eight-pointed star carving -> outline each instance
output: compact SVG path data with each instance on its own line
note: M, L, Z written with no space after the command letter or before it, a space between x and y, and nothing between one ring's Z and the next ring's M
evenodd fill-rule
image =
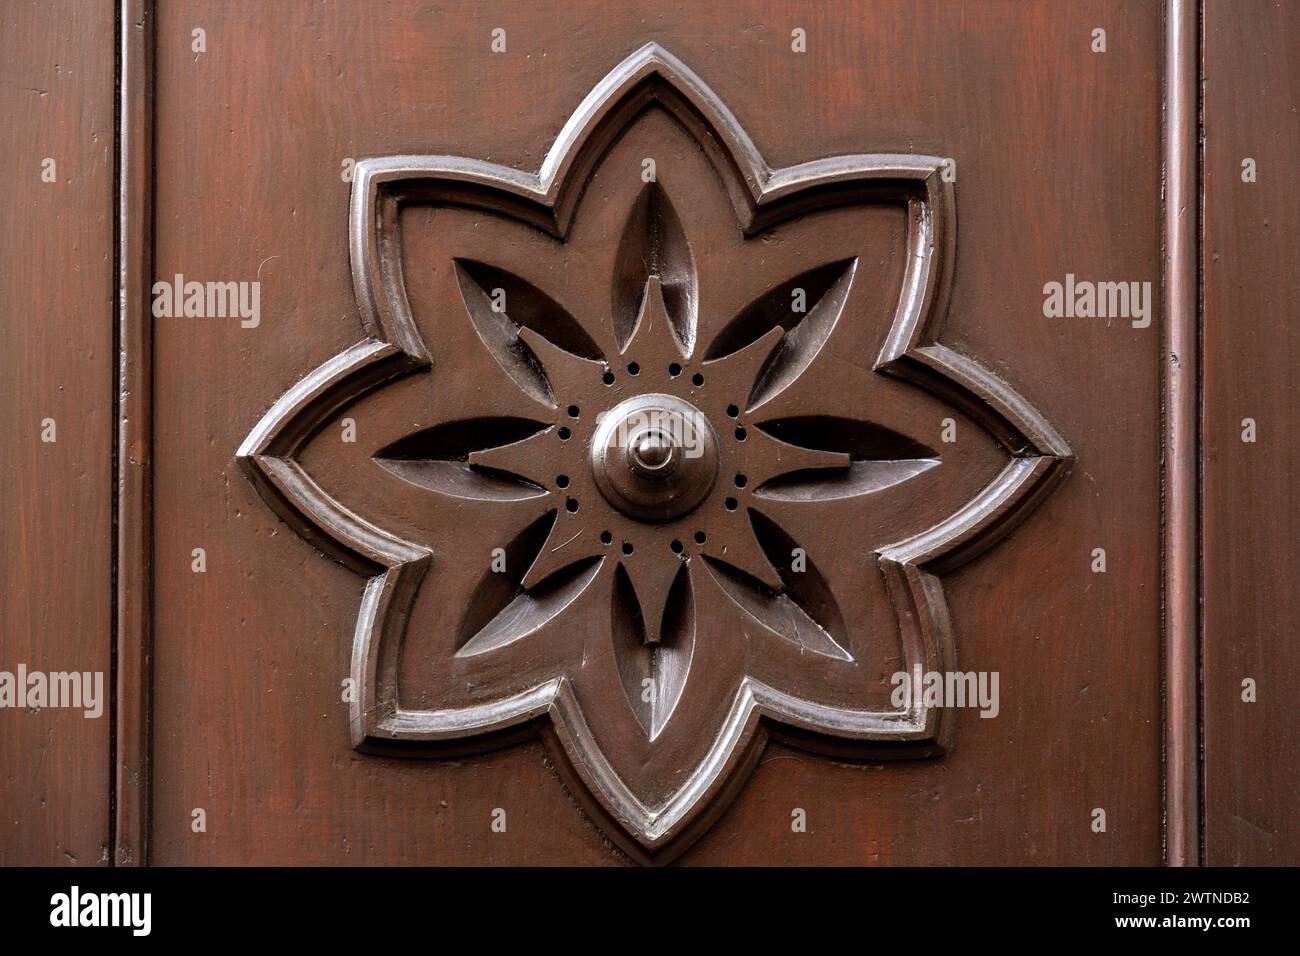
M1004 381L933 338L947 307L954 237L954 193L936 156L846 155L773 171L722 102L682 63L653 43L623 61L576 109L536 175L470 159L446 156L374 158L357 164L349 226L354 284L367 338L319 367L273 404L238 453L268 503L307 538L368 576L353 642L352 742L363 750L457 752L500 746L541 731L568 786L607 833L638 859L668 859L696 838L735 793L770 735L842 757L939 754L951 743L952 714L917 702L891 707L885 674L955 666L952 629L938 576L1003 536L1063 473L1070 451L1053 429ZM988 446L939 445L937 411L952 415ZM341 444L327 424L345 413L356 421L356 445Z

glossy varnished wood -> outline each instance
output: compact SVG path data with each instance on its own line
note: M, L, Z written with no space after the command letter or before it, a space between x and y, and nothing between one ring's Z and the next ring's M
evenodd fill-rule
M1200 343L1197 255L1199 236L1198 118L1199 114L1199 11L1194 0L1169 0L1165 20L1164 120L1162 132L1164 181L1163 344L1164 419L1163 524L1163 566L1165 670L1165 751L1166 861L1172 865L1196 865L1199 860L1199 595L1198 591L1199 517L1199 471L1198 418Z

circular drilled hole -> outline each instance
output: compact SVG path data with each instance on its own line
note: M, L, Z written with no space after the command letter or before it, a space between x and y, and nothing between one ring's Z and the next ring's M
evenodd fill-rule
M674 362L669 365L668 370L670 376L675 377L681 374L682 368L679 363Z
M734 511L738 508L738 500L732 497L727 497L724 503L727 510Z
M606 386L611 385L615 382L615 377L614 373L610 371L606 371L602 376L602 380Z
M557 487L562 489L568 487L570 480L567 475L561 474L556 477L555 482Z
M734 404L730 404L727 408L727 416L734 418L738 418L740 410L738 406Z
M695 373L692 377L692 383L698 387L703 385L705 380L702 373Z
M567 409L567 414L572 418L577 419L580 414L580 408L576 405L570 405Z
M608 545L612 543L613 538L612 533L607 530L600 533L600 540L603 545Z
M741 473L737 473L734 480L736 487L743 488L747 485L748 481L747 476Z
M627 371L634 376L639 374L640 370L639 364L636 362L630 362L627 366Z
M670 546L673 553L679 554L683 552L684 546L680 540L673 539Z
M694 534L694 539L696 543L701 545L705 543L707 539L706 533L702 531L696 531Z
M634 550L633 543L624 541L622 545L622 551L624 555L631 555Z
M579 504L578 499L570 498L566 500L566 510L570 513L576 513L579 509Z
M563 441L569 440L572 434L571 430L567 427L563 426L558 429L558 437Z
M746 429L742 427L737 427L735 430L735 437L737 441L744 442L747 437Z

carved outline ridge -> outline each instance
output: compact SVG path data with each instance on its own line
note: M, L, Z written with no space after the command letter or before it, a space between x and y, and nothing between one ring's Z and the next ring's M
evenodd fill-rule
M433 361L417 331L402 281L397 211L403 200L450 201L506 215L564 239L588 176L618 132L653 101L668 110L696 137L721 175L746 237L819 208L872 199L906 202L908 218L907 263L900 300L875 369L939 395L988 429L1013 458L1003 472L966 506L930 530L876 552L900 625L908 669L949 670L956 662L953 633L938 574L956 568L1013 530L1065 473L1073 455L1063 439L1013 388L974 360L935 341L935 330L947 312L955 243L955 189L941 177L944 160L930 155L848 154L772 171L730 111L691 70L654 42L628 57L590 92L564 126L536 174L454 156L403 156L361 160L355 168L349 223L353 283L367 338L322 365L283 395L255 426L236 456L270 507L307 539L369 578L354 634L352 674L359 690L350 712L351 741L358 749L387 752L403 742L485 749L515 741L532 724L541 732L569 787L591 813L618 824L607 833L636 858L661 862L681 851L726 807L771 732L809 749L847 756L924 756L950 748L955 715L914 702L908 712L839 710L794 698L746 676L706 760L665 804L647 808L626 786L597 747L566 677L559 677L481 706L429 711L403 710L396 695L396 653L415 592L431 560L432 552L378 529L325 493L292 458L330 413L396 377L430 367Z

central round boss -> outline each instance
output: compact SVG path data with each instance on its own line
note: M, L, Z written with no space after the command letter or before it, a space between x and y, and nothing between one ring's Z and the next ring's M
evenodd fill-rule
M597 486L610 504L624 513L643 521L660 522L671 520L692 510L706 497L716 480L718 469L717 436L705 416L690 403L668 394L650 393L629 398L603 414L593 436L590 448L590 463Z

